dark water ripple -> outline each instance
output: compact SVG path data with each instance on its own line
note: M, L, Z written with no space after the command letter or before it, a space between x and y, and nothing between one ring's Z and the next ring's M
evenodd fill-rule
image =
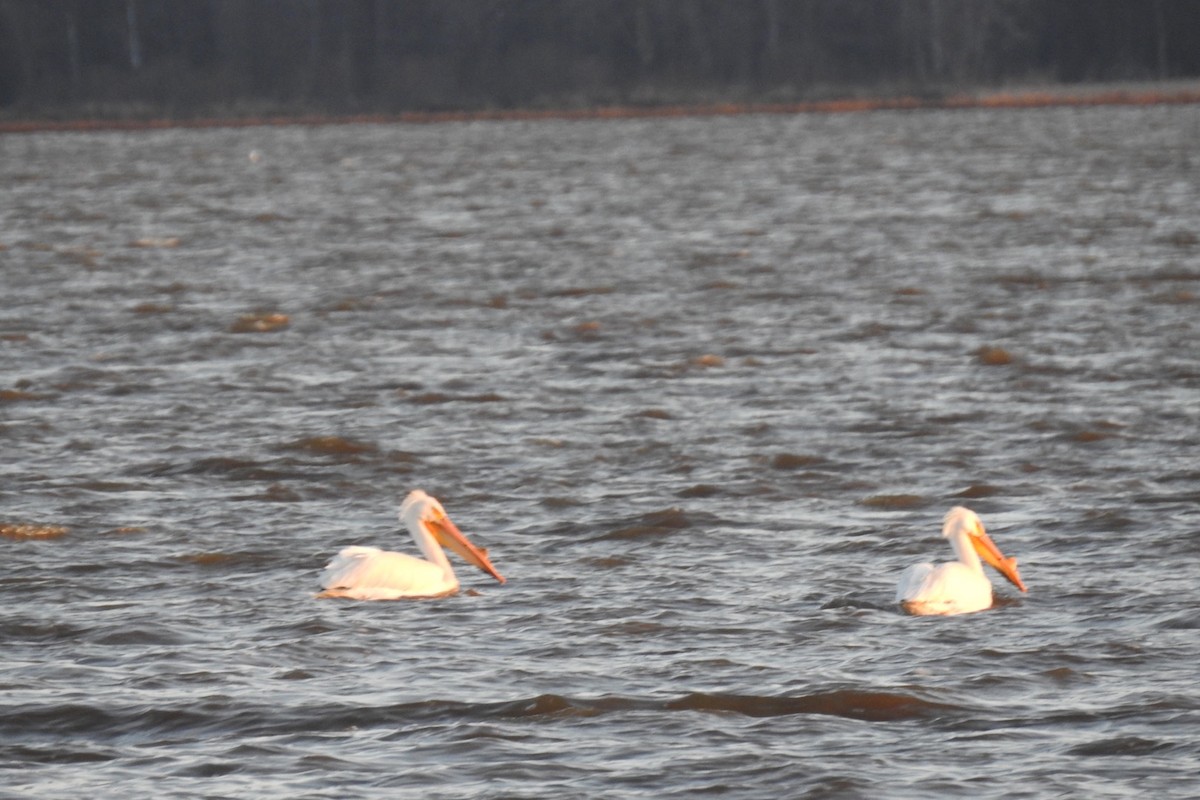
M544 797L1193 797L1200 765L1195 586L1200 576L1200 362L1195 345L1200 304L1200 109L1181 106L687 119L50 134L0 137L0 643L0 792L15 796ZM315 600L317 570L345 543L409 547L396 533L395 502L416 486L437 494L510 580L503 588L463 569L464 593L440 602L364 604ZM1001 547L1019 558L1030 594L1001 593L995 610L952 620L903 617L890 602L896 573L911 562L941 556L937 521L952 504L976 507Z

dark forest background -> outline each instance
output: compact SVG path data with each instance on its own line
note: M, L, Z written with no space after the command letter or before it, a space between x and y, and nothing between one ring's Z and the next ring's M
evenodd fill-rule
M1200 75L1200 2L1196 0L286 0L0 0L0 113L7 117L84 115L185 117L207 114L318 113L340 114L737 101L783 102L863 95L928 95L1007 86L1178 79Z

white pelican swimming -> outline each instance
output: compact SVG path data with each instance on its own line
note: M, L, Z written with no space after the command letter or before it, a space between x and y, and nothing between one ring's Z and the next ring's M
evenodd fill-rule
M448 517L439 501L420 490L413 490L403 501L399 510L400 521L406 526L426 560L402 553L385 551L372 547L352 546L342 549L324 569L320 583L325 590L317 596L370 600L437 597L455 593L460 585L441 546L448 547L469 563L486 572L503 584L506 580L494 569L485 552L472 544Z
M1027 591L1018 573L1016 558L1005 558L987 534L979 517L966 507L954 507L946 514L942 533L949 540L959 560L939 564L923 563L910 566L901 574L895 599L907 612L918 615L947 615L973 612L990 608L993 602L992 585L981 565L980 556L1023 592Z

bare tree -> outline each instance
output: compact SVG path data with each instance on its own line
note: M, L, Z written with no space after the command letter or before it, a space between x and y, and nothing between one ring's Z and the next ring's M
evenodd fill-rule
M153 0L0 0L0 112L62 111L120 98L125 107L159 104L167 111L194 113L259 105L306 110L365 111L380 109L502 107L536 103L612 103L652 97L663 100L793 93L825 96L847 92L932 91L1035 78L1074 81L1200 75L1200 4L1193 0L1054 0L786 0L731 3L720 0Z
M129 63L132 69L137 70L142 67L142 45L138 25L138 20L136 0L126 0L125 7L127 36L128 40Z

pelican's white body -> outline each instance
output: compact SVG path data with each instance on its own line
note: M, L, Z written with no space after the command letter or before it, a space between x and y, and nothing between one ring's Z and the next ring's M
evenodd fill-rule
M341 549L324 569L320 583L326 595L362 600L383 600L436 597L454 593L459 589L459 583L443 552L438 548L441 564L402 553L382 550L376 547L351 546Z
M921 615L949 615L976 612L990 608L993 603L993 587L985 572L980 558L971 542L972 527L977 525L982 531L982 524L975 513L966 508L956 507L947 515L943 528L943 534L950 542L958 560L939 564L921 563L909 567L901 574L896 593L896 601L911 613Z

